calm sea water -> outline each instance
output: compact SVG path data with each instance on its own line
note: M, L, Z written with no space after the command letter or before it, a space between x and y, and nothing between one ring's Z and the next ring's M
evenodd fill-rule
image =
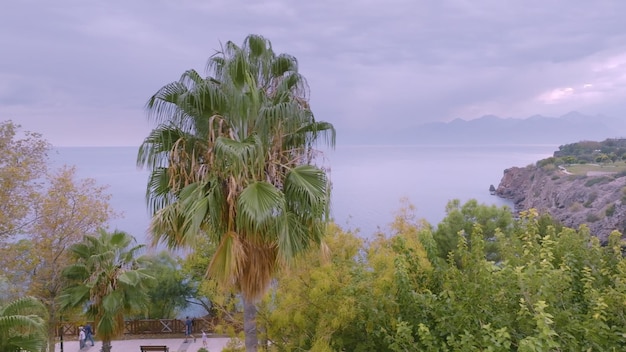
M385 230L401 206L401 199L406 198L416 206L416 215L435 225L444 218L446 205L449 200L458 199L464 202L473 198L484 204L512 205L507 201L489 194L489 185L497 186L505 169L514 166L524 166L551 155L559 147L554 145L468 146L372 146L339 146L333 151L325 152L325 164L330 167L330 176L333 184L332 203L332 214L336 222L346 230L358 230L362 236L369 237L379 229ZM149 222L145 199L145 194L148 172L137 169L135 163L137 147L90 147L70 148L56 148L51 158L55 166L66 164L76 166L78 176L82 178L93 178L101 185L109 185L108 191L112 196L112 206L124 216L112 221L109 227L125 231L137 237L140 242L148 242L146 233Z

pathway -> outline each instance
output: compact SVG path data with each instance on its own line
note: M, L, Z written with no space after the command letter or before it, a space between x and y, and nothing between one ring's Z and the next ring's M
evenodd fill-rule
M170 352L196 352L202 347L202 341L199 337L194 341L190 339L186 344L183 339L177 338L171 338L169 339L140 339L116 340L112 341L112 352L140 352L140 346L145 345L164 345L169 347ZM102 342L98 340L93 348L88 341L87 346L80 351L78 341L64 341L63 346L63 350L61 350L60 343L57 343L55 350L65 352L96 352L100 351ZM211 352L221 352L231 339L227 337L213 337L209 336L207 340L207 349Z

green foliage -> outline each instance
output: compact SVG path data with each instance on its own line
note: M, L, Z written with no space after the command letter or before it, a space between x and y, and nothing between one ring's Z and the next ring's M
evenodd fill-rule
M135 239L126 233L117 231L111 233L101 230L99 236L84 236L83 241L70 247L71 253L77 262L66 267L63 271L64 278L68 280L68 284L58 299L62 310L71 311L78 309L85 309L84 314L86 318L95 322L94 331L103 341L102 352L109 352L111 348L111 340L124 332L124 317L138 314L145 311L149 298L147 294L147 288L149 281L153 279L145 268L144 258L139 256L138 252L142 249L144 245L135 245Z
M0 303L0 351L19 351L40 352L46 345L47 339L45 319L47 312L45 307L40 301L35 298L30 296L26 296L4 304Z
M413 221L407 212L400 213L389 235L362 242L351 234L333 228L327 238L331 258L305 257L296 271L285 272L268 298L265 314L270 350L426 351L617 351L625 349L626 319L626 261L622 255L623 242L619 232L612 233L605 248L584 226L577 230L563 227L532 209L521 214L505 231L495 231L493 236L485 236L484 227L474 218L454 218L466 234L457 237L457 245L444 262L436 255L430 256L427 244L434 240L431 226ZM494 244L499 260L491 261L486 258L487 246Z
M66 255L71 245L79 242L84 234L94 234L116 216L109 203L110 195L106 193L106 187L98 186L94 179L77 179L75 167L65 166L55 169L49 168L47 154L51 146L39 134L20 131L19 126L6 122L0 124L0 267L4 268L4 277L10 284L3 293L12 298L28 295L39 299L47 308L48 349L55 345L55 330L60 317L56 301L64 284L60 271L72 261L71 256Z
M591 186L604 184L608 183L612 181L612 178L604 176L600 176L602 177L594 177L585 182L585 186L587 187L591 187Z
M536 162L537 167L544 169L547 167L552 166L550 167L555 167L556 160L554 157L550 157L548 158L542 159Z
M185 277L183 272L180 270L180 266L176 261L168 252L164 251L154 256L147 256L145 266L147 270L154 279L149 282L147 293L149 297L149 301L145 313L137 318L158 319L171 319L177 317L181 310L189 306L188 299L193 296L194 289L189 279Z
M612 217L615 213L616 207L615 203L611 203L605 210L605 215L608 217Z
M221 351L224 352L242 352L246 351L246 349L242 342L242 336L237 336L230 339Z
M308 102L308 85L303 75L299 73L297 58L287 54L275 54L269 40L259 35L248 35L241 46L229 41L208 60L206 78L194 70L187 70L178 81L165 85L148 100L147 107L156 127L144 140L138 154L138 165L147 167L151 172L147 187L148 205L153 216L151 226L153 237L172 248L193 248L198 238L207 235L216 247L208 271L213 278L241 294L245 302L244 309L252 314L243 314L249 326L254 326L255 303L268 291L278 270L299 254L320 244L329 218L331 185L324 167L315 163L320 151L314 149L320 145L335 146L335 130L331 123L316 120ZM246 330L246 348L254 349L258 341L252 328Z
M590 193L587 199L583 205L584 207L589 208L591 207L593 202L597 199L598 195L598 193L594 191L595 192Z
M610 160L613 161L623 158L626 154L626 139L620 138L622 139L607 139L601 142L591 141L584 141L560 146L558 151L553 154L556 157L564 158L569 157L576 158L576 162L581 162L583 161L590 162L594 161L605 162Z
M598 214L592 213L588 213L586 216L586 221L590 223L592 223L600 220L600 218Z
M469 235L472 232L475 225L479 225L482 231L483 239L487 241L485 245L485 255L490 260L498 260L498 255L496 246L494 241L497 233L510 233L513 227L513 217L508 207L501 207L481 205L475 200L470 200L461 206L460 200L451 200L446 207L446 216L438 225L434 235L439 251L440 258L447 258L450 252L454 251L456 247L460 237Z

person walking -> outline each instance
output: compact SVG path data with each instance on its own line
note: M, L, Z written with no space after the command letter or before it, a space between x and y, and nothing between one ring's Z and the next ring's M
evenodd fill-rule
M85 339L86 337L84 329L82 326L79 326L79 344L81 351L85 346Z
M85 346L87 341L91 341L91 346L93 346L95 345L93 337L93 331L91 325L88 323L87 323L84 329L85 333Z
M207 335L205 331L203 329L202 332L202 339L203 347L207 348L206 347L208 346Z
M188 315L186 318L185 325L185 343L188 342L188 338L191 338L192 336L192 325L193 323L191 319L190 319Z

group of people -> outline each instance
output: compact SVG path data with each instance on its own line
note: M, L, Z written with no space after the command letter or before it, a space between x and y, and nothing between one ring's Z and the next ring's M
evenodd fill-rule
M79 326L79 341L80 349L86 348L86 342L89 341L91 342L91 346L94 346L93 331L91 326L89 323L84 326ZM193 338L195 343L195 338L192 334L193 324L193 320L186 316L185 325L185 344L189 338ZM202 338L203 346L207 348L207 336L206 332L202 329Z
M93 331L91 326L89 323L84 326L85 327L81 326L79 328L79 341L80 349L82 349L86 347L86 343L87 341L91 341L91 346L94 346Z
M184 341L186 344L191 337L195 343L196 339L192 334L193 324L193 320L191 319L187 316L185 322L185 339ZM207 340L207 336L206 332L202 329L202 342L204 347L206 348L208 344Z

